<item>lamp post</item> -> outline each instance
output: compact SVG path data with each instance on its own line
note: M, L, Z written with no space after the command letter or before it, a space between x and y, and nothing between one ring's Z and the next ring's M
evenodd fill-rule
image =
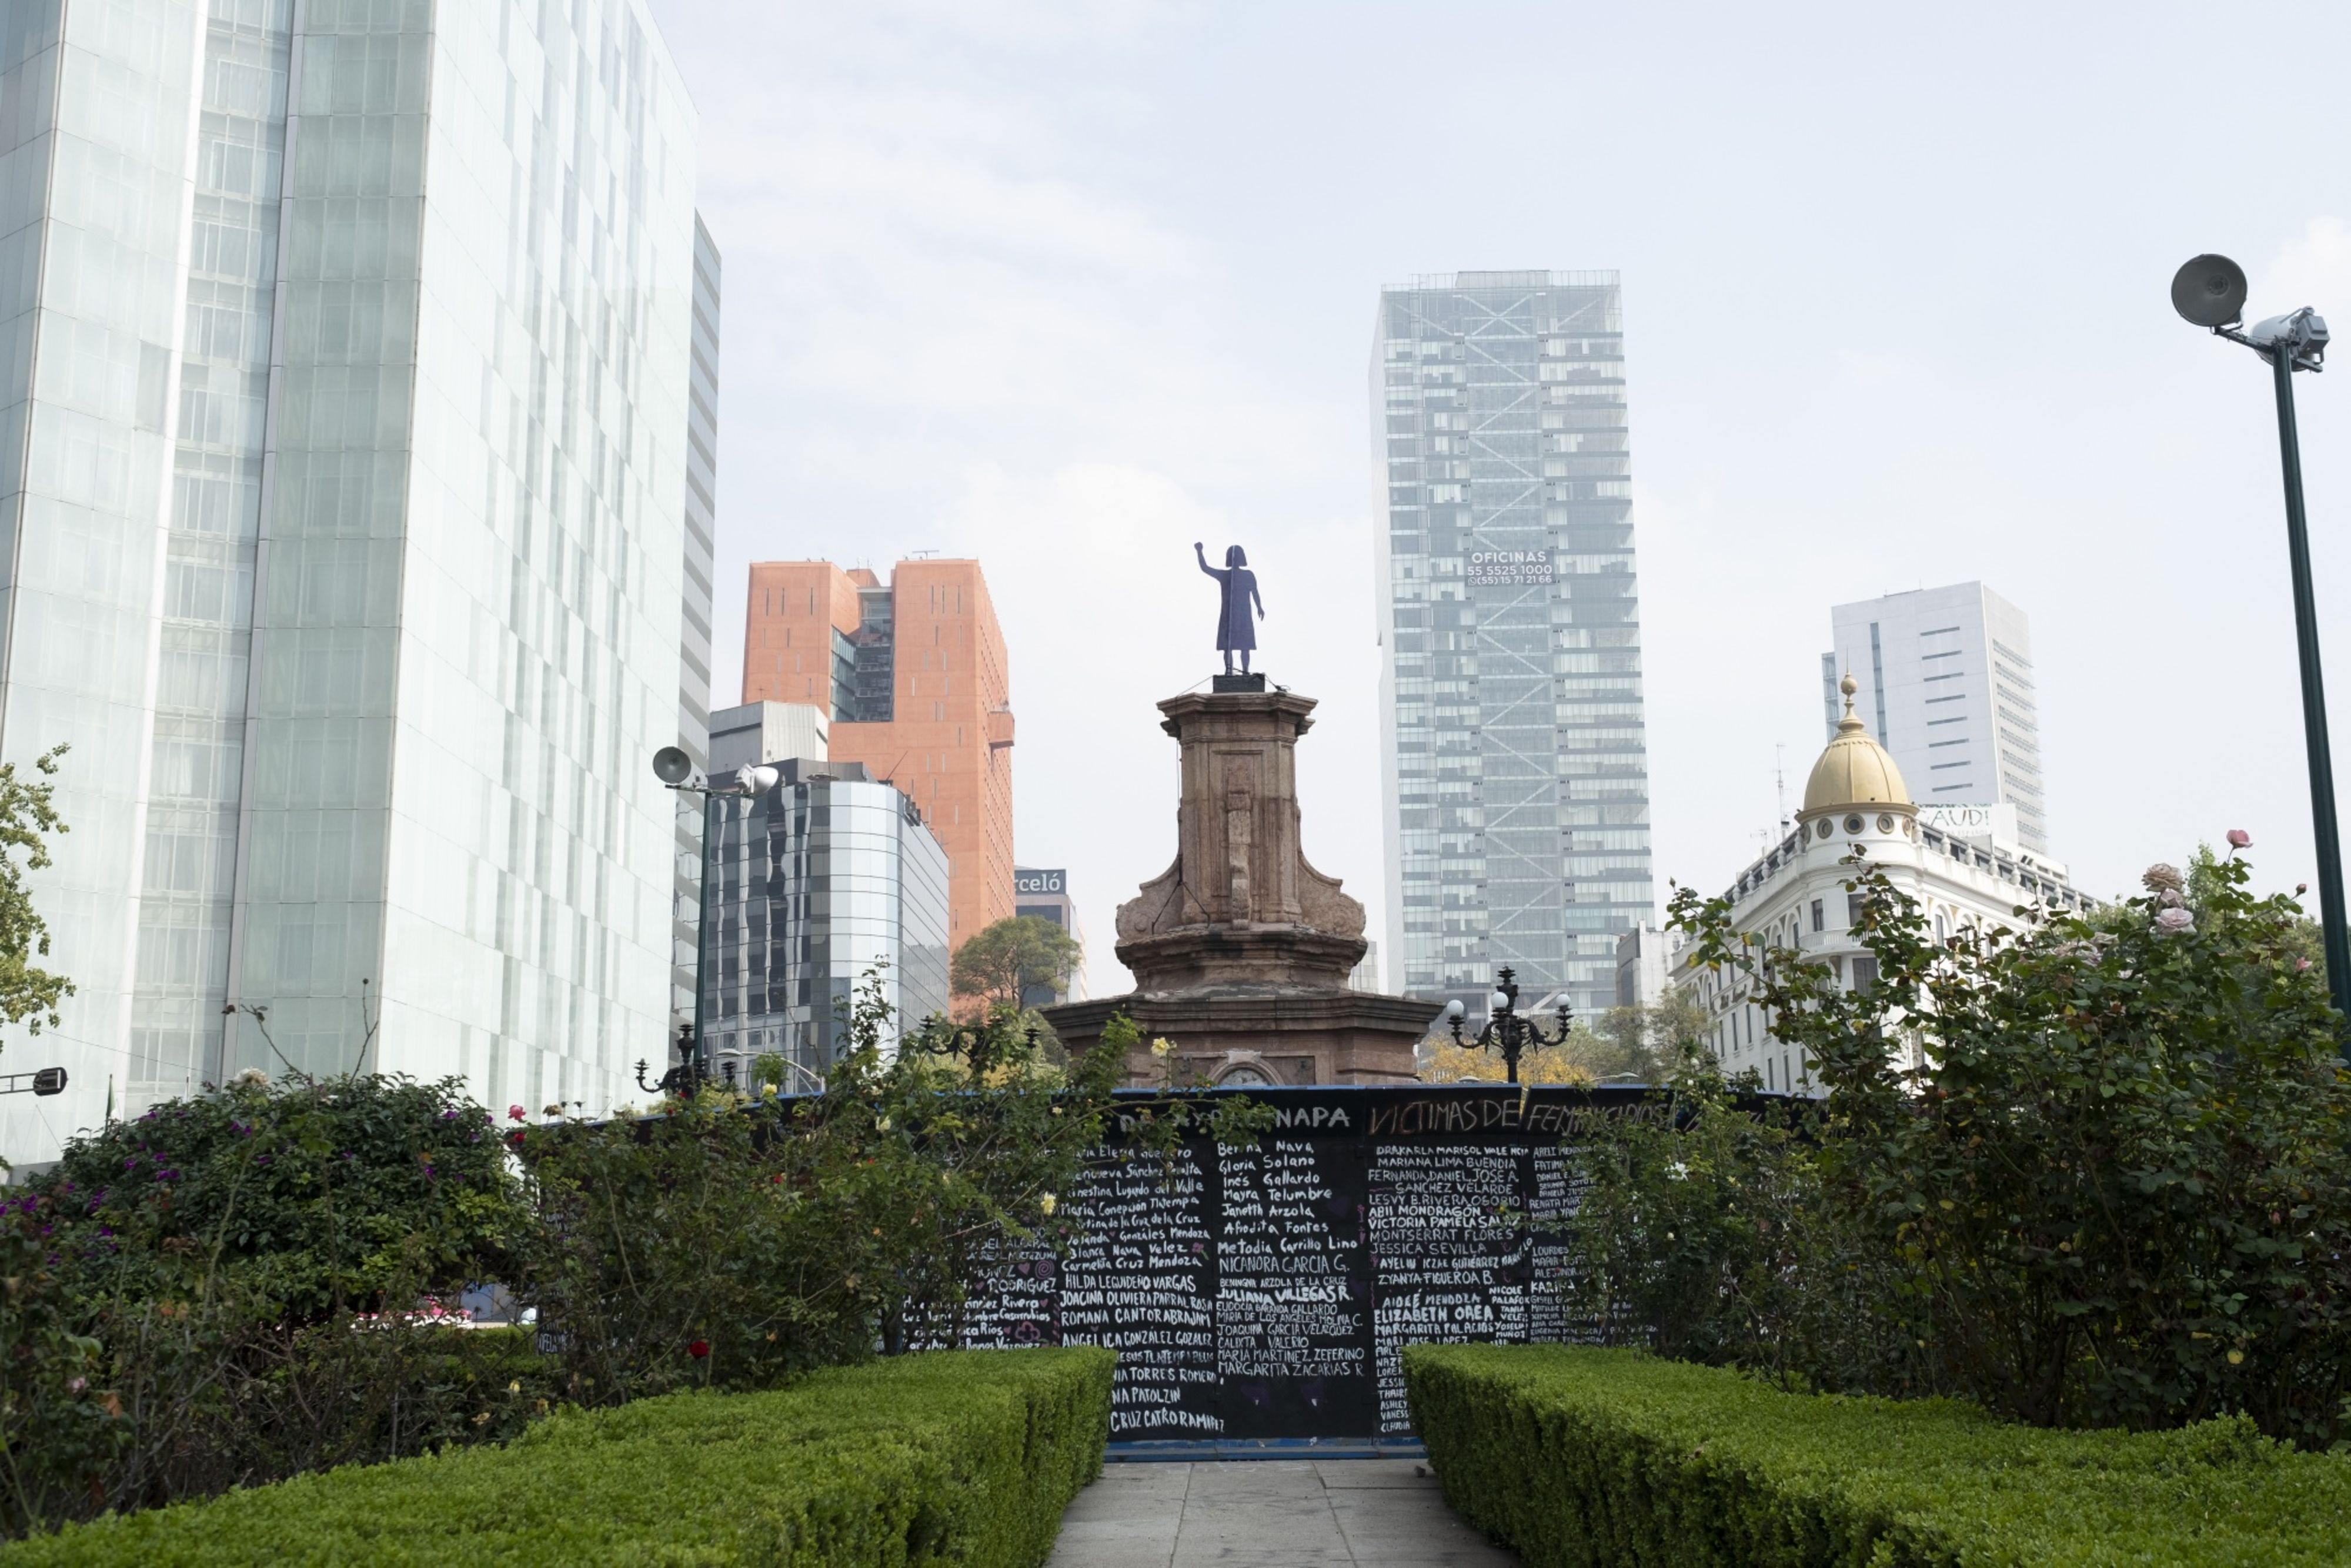
M722 797L755 797L774 787L780 776L774 768L759 765L737 769L731 783L715 786L706 776L696 783L691 757L679 747L664 747L655 753L652 765L656 777L671 790L702 797L702 816L696 916L694 1018L689 1040L683 1033L677 1046L681 1060L679 1072L689 1094L705 1074L704 1060L707 1055L705 1019L706 997L707 923L716 800ZM665 1087L671 1081L666 1074L662 1082Z
M2307 534L2292 377L2296 370L2320 373L2329 336L2325 321L2307 307L2240 329L2248 287L2242 269L2227 257L2210 254L2195 257L2179 268L2171 285L2174 308L2186 320L2252 349L2272 366L2277 415L2291 570L2327 978L2334 1006L2342 1019L2351 1019L2351 926L2346 926L2346 899ZM2351 1058L2351 1039L2342 1048Z
M1518 1084L1520 1056L1531 1046L1560 1045L1569 1037L1573 1024L1572 1009L1562 992L1556 1008L1557 1033L1546 1036L1539 1023L1516 1012L1519 991L1512 967L1500 967L1497 988L1489 997L1489 1016L1474 1039L1465 1039L1462 1025L1466 1009L1458 998L1447 1004L1444 1014L1456 1044L1499 1051L1504 1059L1509 1083Z

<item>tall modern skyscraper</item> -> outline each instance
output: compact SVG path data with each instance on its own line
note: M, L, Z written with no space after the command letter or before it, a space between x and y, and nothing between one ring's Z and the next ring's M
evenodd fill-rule
M1617 936L1655 916L1619 284L1615 273L1524 271L1428 276L1381 294L1372 362L1386 826L1389 984L1416 996L1458 996L1480 1012L1499 966L1514 966L1529 999L1560 989L1585 1017L1614 1003Z
M708 769L715 557L721 256L698 214L695 223L694 284L686 435L679 739L698 771ZM675 803L678 842L676 894L673 902L671 1028L691 1022L694 1013L694 979L699 935L703 815L697 798L681 794Z
M642 0L549 7L402 0L13 0L0 13L0 751L16 766L69 743L57 802L72 829L34 891L56 934L52 961L76 983L58 1032L5 1041L10 1062L66 1065L69 1092L0 1107L0 1151L36 1161L100 1115L109 1090L130 1110L246 1068L461 1073L486 1101L608 1100L666 1021L674 829L645 758L679 729L694 216L694 110Z
M859 762L914 800L950 856L950 951L984 926L1015 913L1011 751L1014 739L1008 652L979 563L971 559L914 559L898 561L887 584L868 569L843 570L827 561L754 563L748 575L742 699L830 706L830 759Z
M1834 650L1823 655L1823 697L1832 736L1841 711L1836 683L1849 671L1859 685L1854 711L1891 755L1921 806L2013 805L2019 843L2025 850L2046 854L2048 844L2029 622L2025 613L1978 581L1837 605L1832 610Z

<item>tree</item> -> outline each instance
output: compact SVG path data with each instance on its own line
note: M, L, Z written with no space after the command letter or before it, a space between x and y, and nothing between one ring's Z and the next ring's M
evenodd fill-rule
M1529 1044L1520 1058L1518 1077L1523 1083L1591 1085L1606 1079L1620 1079L1638 1067L1611 1035L1595 1032L1578 1021L1562 1041ZM1506 1078L1507 1065L1499 1051L1479 1047L1472 1036L1457 1045L1447 1031L1439 1030L1424 1039L1419 1054L1419 1078L1427 1082L1499 1082Z
M38 967L32 960L48 955L50 945L47 924L34 906L26 874L51 865L47 837L69 831L52 805L54 779L67 747L60 745L41 755L33 764L42 778L28 781L19 776L14 763L0 763L0 1022L30 1021L31 1032L58 1025L57 1003L75 989L65 977ZM13 852L25 851L21 862Z
M1081 946L1055 922L1040 916L1023 916L997 921L967 939L955 954L951 965L951 988L956 996L981 998L993 1007L1019 1008L1024 991L1032 987L1049 987L1057 992L1066 988L1081 957Z
M1627 1078L1653 1084L1665 1083L1693 1051L1702 1050L1708 1019L1704 1010L1679 990L1669 990L1657 1004L1614 1008L1602 1015L1596 1033L1613 1048L1614 1064L1601 1070L1602 1075Z
M1698 964L1752 976L1777 1037L1802 1049L1829 1096L1818 1106L1813 1164L1834 1249L1793 1263L1800 1295L1823 1304L1858 1281L1865 1303L1772 1331L1792 1344L1867 1333L1842 1366L1807 1365L1813 1385L1959 1394L2034 1424L2162 1427L2242 1411L2270 1434L2324 1448L2338 1434L2351 1391L2351 1080L2337 1057L2339 1026L2291 897L2254 898L2235 852L2200 866L2200 887L2170 864L2147 868L2145 894L2087 917L2017 910L2024 927L1933 938L1917 904L1858 859L1847 886L1862 896L1856 936L1879 963L1876 986L1847 990L1826 965L1792 949L1763 950L1730 927L1727 900L1677 896L1673 923L1694 938Z

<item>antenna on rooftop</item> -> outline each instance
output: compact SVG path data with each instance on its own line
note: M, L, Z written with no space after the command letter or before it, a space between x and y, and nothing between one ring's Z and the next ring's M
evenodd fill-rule
M1781 831L1783 835L1790 825L1785 800L1784 756L1784 743L1775 743L1775 789L1777 797L1778 822Z

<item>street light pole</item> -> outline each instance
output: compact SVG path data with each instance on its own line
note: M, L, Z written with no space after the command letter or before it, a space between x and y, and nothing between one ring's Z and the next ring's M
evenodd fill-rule
M710 877L716 833L714 817L718 796L757 797L777 785L778 770L764 764L737 768L732 784L714 787L706 777L696 783L691 757L678 747L661 747L653 759L653 771L666 788L682 794L699 795L702 804L699 873L696 887L695 992L691 1043L681 1043L679 1074L689 1096L703 1076L703 1066L708 1056L706 1039L706 978L710 908Z
M2329 335L2325 323L2308 307L2241 328L2248 287L2242 269L2226 256L2209 253L2193 258L2178 269L2172 283L2172 303L2182 319L2254 350L2272 366L2277 411L2290 562L2321 905L2324 956L2341 1051L2351 1061L2351 1039L2343 1026L2351 1019L2351 924L2347 925L2340 843L2324 693L2292 377L2296 371L2321 372Z
M708 951L707 926L710 916L710 873L713 855L714 821L716 794L706 789L702 791L702 824L695 928L696 960L695 972L694 1030L694 1063L697 1081L702 1064L707 1060L706 1028L706 967Z
M1498 1051L1504 1057L1508 1083L1518 1084L1520 1057L1530 1046L1540 1048L1564 1043L1571 1036L1573 1022L1572 1008L1563 991L1558 996L1556 1034L1546 1036L1539 1024L1516 1010L1520 990L1511 967L1500 967L1497 986L1489 998L1489 1019L1473 1039L1465 1037L1462 1026L1466 1009L1458 998L1448 1003L1443 1016L1457 1045Z
M2346 925L2346 897L2304 505L2293 383L2296 355L2280 349L2270 355L2273 370L2293 591L2321 905L2324 951L2331 997L2338 1013L2351 1019L2351 925Z

